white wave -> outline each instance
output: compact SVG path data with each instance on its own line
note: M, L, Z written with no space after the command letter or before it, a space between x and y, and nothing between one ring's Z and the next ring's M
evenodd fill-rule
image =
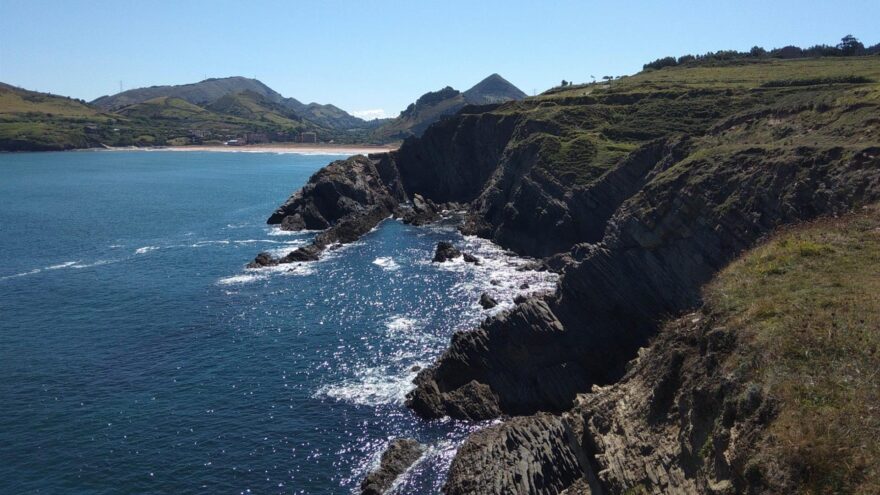
M263 280L267 278L266 276L256 273L247 273L238 275L222 278L217 281L217 284L222 285L230 285L243 284L253 282L259 280Z
M268 279L274 275L297 276L302 276L312 274L314 270L310 263L291 263L270 267L266 267L254 269L246 269L244 273L219 279L216 283L219 285L236 285L249 283Z
M157 246L145 246L139 248L135 250L135 254L145 254L151 251L161 249Z
M284 241L282 246L266 250L274 257L280 258L285 256L291 252L302 246L306 244L306 240L297 240L293 241Z
M380 257L375 259L372 263L382 268L387 271L394 271L399 269L400 267L395 261L392 257Z
M344 380L338 383L325 385L319 388L315 394L316 398L325 397L358 405L375 406L386 404L403 404L406 394L415 387L411 382L416 377L416 372L408 370L404 372L392 373L384 366L379 367L364 368L356 372L355 378Z
M244 244L265 243L279 244L285 241L272 240L270 239L246 239L242 240L238 240L232 241L236 244Z
M317 230L307 230L291 231L283 230L278 227L271 227L267 233L267 235L272 236L292 236L311 235L320 232Z
M66 262L46 267L46 270L54 270L71 267L71 266L75 265L79 262L77 261L70 261Z
M191 247L198 248L211 245L227 245L232 242L229 240L208 240L206 241L199 241L189 246Z
M0 277L0 280L3 280L17 278L39 273L43 270L39 269L34 269L27 272L24 272L11 275L7 276Z
M473 274L455 285L452 290L464 295L472 300L472 308L484 315L493 315L513 307L513 299L517 296L551 291L555 288L558 278L558 274L523 269L533 259L520 257L503 249L490 241L473 236L465 236L456 243L462 251L472 254L481 260L479 264L466 263L461 257L442 263L423 262L441 270L461 273L472 272ZM479 296L485 291L499 302L498 306L489 310L482 310L478 304Z
M77 262L77 263L69 266L70 268L81 269L94 267L114 263L119 260L100 260L90 263L85 263L85 264Z
M419 322L418 320L404 316L395 316L385 323L386 328L390 331L395 332L412 330Z

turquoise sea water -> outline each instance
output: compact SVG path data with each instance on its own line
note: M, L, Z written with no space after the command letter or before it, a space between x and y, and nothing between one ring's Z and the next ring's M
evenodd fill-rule
M484 241L460 236L449 226L414 228L389 219L357 243L332 251L321 262L264 270L248 270L243 267L258 251L286 252L306 242L314 233L283 233L264 224L269 213L332 157L265 153L77 152L0 155L0 493L353 493L391 437L412 436L429 446L426 455L399 481L399 493L437 493L446 469L463 436L478 426L448 421L425 422L416 418L401 404L417 366L424 366L442 351L453 331L475 326L487 313L476 304L481 291L493 293L508 307L524 281L534 290L553 286L553 275L516 271L519 261ZM429 263L436 241L453 240L486 260L482 266Z

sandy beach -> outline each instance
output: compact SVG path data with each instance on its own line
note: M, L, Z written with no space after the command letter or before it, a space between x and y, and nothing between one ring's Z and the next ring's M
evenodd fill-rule
M390 151L397 149L398 145L353 145L319 144L281 143L266 143L262 144L235 146L219 145L199 145L177 146L147 147L120 147L106 148L111 151L129 151L133 150L148 151L168 151L235 152L272 153L280 153L326 155L349 155L379 153Z

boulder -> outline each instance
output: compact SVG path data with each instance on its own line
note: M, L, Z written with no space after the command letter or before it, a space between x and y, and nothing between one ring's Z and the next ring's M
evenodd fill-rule
M445 262L462 255L461 251L454 247L452 243L445 241L440 241L437 245L432 262Z
M496 300L491 296L485 292L481 294L479 301L480 305L485 309L490 309L494 307L498 304Z
M369 473L360 485L362 495L382 495L393 485L395 480L420 458L425 448L414 439L405 438L393 440L382 454L379 468Z
M266 252L260 252L254 259L254 260L247 265L247 268L260 268L268 266L274 266L278 264L279 260L273 257L270 253Z

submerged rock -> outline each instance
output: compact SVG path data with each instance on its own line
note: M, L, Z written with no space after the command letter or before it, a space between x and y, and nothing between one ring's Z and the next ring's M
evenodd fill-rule
M432 262L445 262L462 255L461 251L454 247L452 243L445 241L438 242Z
M393 485L395 480L420 458L425 448L414 439L405 438L393 440L382 454L379 468L369 473L360 485L362 495L382 495Z
M491 296L485 292L481 294L479 301L480 305L485 309L490 309L494 307L498 304L496 300Z

